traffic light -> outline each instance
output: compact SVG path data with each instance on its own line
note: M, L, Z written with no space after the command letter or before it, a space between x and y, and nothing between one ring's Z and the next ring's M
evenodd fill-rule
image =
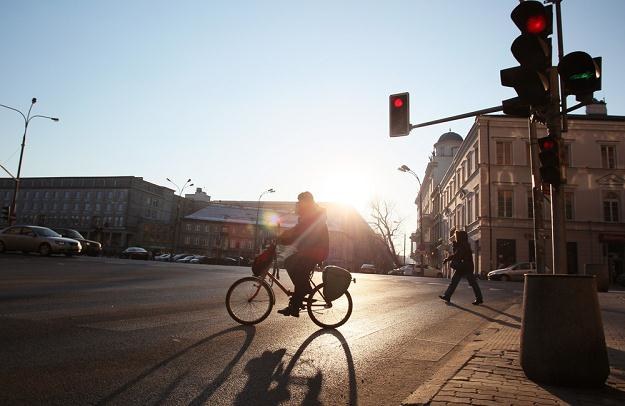
M568 95L575 95L577 100L581 102L590 102L593 98L593 92L601 89L601 57L593 58L588 54L580 51L575 51L564 56L558 65L558 70L563 86L563 94Z
M394 94L389 97L389 115L390 131L389 135L392 137L405 136L409 134L410 130L409 103L409 94L407 91L406 93Z
M10 206L4 206L2 209L2 220L6 221L4 222L9 222L10 216Z
M540 167L540 175L543 182L548 183L558 188L561 182L558 140L552 136L547 136L538 139Z
M513 41L511 48L512 54L521 66L501 70L500 74L501 84L507 87L513 87L519 96L502 102L504 114L527 117L533 112L549 105L549 72L551 68L552 52L551 40L553 15L552 5L544 6L540 1L523 1L511 12L511 18L522 34Z

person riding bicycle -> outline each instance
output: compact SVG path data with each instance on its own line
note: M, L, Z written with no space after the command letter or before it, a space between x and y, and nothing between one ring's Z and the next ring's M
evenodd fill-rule
M299 311L305 296L311 292L309 280L311 273L316 265L322 262L327 258L329 251L329 238L326 220L326 211L315 202L313 196L310 192L306 191L299 194L295 210L298 215L298 223L292 228L283 232L278 238L278 244L291 245L295 252L286 258L285 267L294 285L294 292L287 307L277 311L285 316L299 317Z

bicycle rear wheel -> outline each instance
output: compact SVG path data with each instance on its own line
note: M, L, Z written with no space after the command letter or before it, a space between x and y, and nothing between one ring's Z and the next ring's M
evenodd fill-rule
M233 319L239 323L247 325L257 324L265 319L270 313L273 306L273 293L270 286L264 280L250 276L235 281L228 291L226 297L226 307L229 314Z
M344 324L349 318L352 312L353 305L351 296L348 291L338 298L333 301L327 301L323 295L323 288L324 284L319 284L308 297L307 302L307 311L312 321L319 326L323 328L335 328Z

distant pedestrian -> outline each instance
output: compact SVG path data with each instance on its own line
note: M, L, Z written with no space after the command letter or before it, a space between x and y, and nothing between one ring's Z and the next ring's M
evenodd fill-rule
M450 262L450 266L454 271L451 282L444 294L438 297L448 303L462 277L466 278L469 284L473 289L475 296L475 300L471 303L474 305L479 305L483 303L483 299L481 291L474 274L474 266L471 249L468 240L468 236L467 231L455 230L455 239L452 243L453 253L446 258L442 263Z

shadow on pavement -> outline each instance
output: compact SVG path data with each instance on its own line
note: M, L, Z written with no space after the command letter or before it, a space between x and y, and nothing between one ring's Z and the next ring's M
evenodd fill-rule
M511 323L506 321L495 319L465 307L458 305L450 301L449 306L455 307L466 312L470 313L483 318L491 322L494 322L498 324L517 329L520 329L520 324ZM499 311L490 307L484 305L481 305L477 307L489 308L489 310L493 310L499 313L509 316L508 314ZM516 320L518 317L511 316ZM520 318L518 321L520 322Z
M306 349L316 338L328 334L334 336L340 343L345 353L348 370L349 390L349 398L347 403L351 405L357 405L357 385L353 358L347 342L342 334L336 330L319 330L311 335L303 342L285 367L282 359L286 353L286 349L280 349L276 351L266 351L260 356L249 361L244 369L248 374L248 380L242 391L238 394L234 404L240 406L253 404L260 405L277 405L292 398L288 388L291 384L306 386L307 391L302 403L306 405L321 405L319 398L321 392L323 380L323 372L317 369L313 377L306 377L292 376L292 372Z
M485 304L481 304L480 307L486 308L500 314L512 319L520 323L521 323L522 319L520 316L513 315L497 309L492 307Z
M190 351L207 343L220 336L236 332L242 331L246 333L245 340L241 348L220 374L198 395L189 404L204 404L210 397L223 383L230 375L234 367L239 361L250 345L255 335L256 329L252 326L237 326L216 333L197 342L181 350L150 368L146 370L98 402L97 405L103 405L113 401L125 392L134 386L149 378L152 374L156 374L160 369L165 367L170 363L182 357ZM167 398L187 376L189 371L187 371L168 384L158 395L158 400L157 404L163 403Z

